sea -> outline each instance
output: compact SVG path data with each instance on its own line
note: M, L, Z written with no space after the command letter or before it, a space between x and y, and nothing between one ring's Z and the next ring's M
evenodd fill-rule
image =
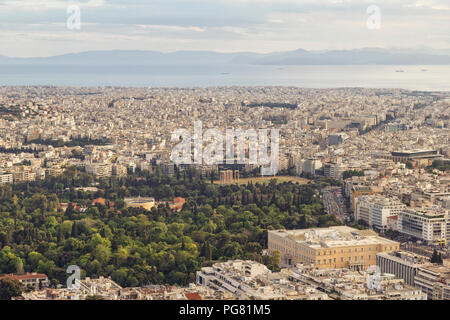
M429 65L425 66L411 65L404 66L384 65L294 66L227 65L167 66L117 66L43 65L0 65L0 86L7 86L104 86L139 87L207 87L230 86L286 86L310 88L334 88L351 87L374 88L397 88L424 91L450 91L450 65Z

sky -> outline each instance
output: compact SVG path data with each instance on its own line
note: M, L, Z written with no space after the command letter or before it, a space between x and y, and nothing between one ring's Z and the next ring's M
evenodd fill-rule
M264 53L299 49L314 50L350 49L367 47L390 48L433 48L432 53L450 52L450 0L156 0L0 0L0 54L15 57L49 56L68 53L97 50L152 50L166 52L182 50L207 50L223 52L255 52ZM66 22L72 14L66 10L74 4L80 8L80 29L69 29ZM379 28L368 28L376 12L367 9L375 5L379 10Z

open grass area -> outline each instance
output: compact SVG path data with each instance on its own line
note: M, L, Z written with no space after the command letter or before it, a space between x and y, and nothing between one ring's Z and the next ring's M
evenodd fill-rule
M268 183L272 180L275 179L277 183L287 182L289 181L295 183L302 184L306 184L312 180L305 179L300 177L288 176L268 176L266 177L262 177L242 178L240 179L239 184L248 184L248 182L250 182L254 184L259 183ZM216 181L213 183L218 184L223 184L219 182L221 181ZM232 184L234 183L230 183L228 184Z

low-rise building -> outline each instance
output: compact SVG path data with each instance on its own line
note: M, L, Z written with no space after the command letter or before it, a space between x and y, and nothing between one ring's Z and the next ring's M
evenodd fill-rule
M25 287L32 287L36 289L48 287L49 283L49 280L47 276L48 275L36 273L25 273L23 274L8 274L2 275L0 276L0 280L5 279L9 279L18 280Z
M125 198L124 200L125 206L126 208L130 207L139 208L143 208L147 210L151 210L156 204L155 199L151 197L134 197L132 198Z
M228 292L238 299L244 300L248 299L267 300L325 300L329 299L327 294L319 291L310 285L293 282L289 280L289 272L272 272L264 265L253 261L234 260L226 262L216 263L210 267L205 267L196 273L196 284L207 287L217 291Z
M344 268L332 269L319 269L297 265L293 270L291 277L299 282L320 288L320 290L327 293L332 299L345 300L426 300L427 296L419 289L406 284L403 279L398 278L392 274L382 273L371 270L364 272L357 271Z

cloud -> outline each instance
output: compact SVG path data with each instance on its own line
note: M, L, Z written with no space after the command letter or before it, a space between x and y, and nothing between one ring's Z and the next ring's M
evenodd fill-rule
M65 9L71 5L77 5L81 7L94 7L92 8L100 7L104 7L106 4L105 0L94 0L76 1L46 0L5 0L0 2L1 8L8 10L24 10L41 11L57 9Z
M411 4L406 5L406 7L415 8L426 8L436 10L442 10L447 11L445 10L450 10L450 5L449 7L448 2L446 3L442 2L444 1L429 0L418 0Z
M188 31L195 32L205 32L205 29L200 27L192 26L187 27L174 25L138 25L139 28L146 29L156 30L165 31L173 31L177 32L179 31L184 32Z
M176 50L258 51L258 52L293 50L301 47L309 50L322 50L327 48L355 48L365 46L431 46L436 48L450 48L448 33L450 22L448 18L449 0L0 0L0 42L3 43L0 54L21 55L36 51L28 49L33 46L39 46L39 54L51 55L61 53L61 50L81 51L82 49L144 49L145 50L175 51ZM67 9L70 4L78 4L81 9L82 27L80 31L66 29ZM366 9L371 3L381 7L381 29L376 32L368 30L366 23L368 16ZM81 41L85 43L77 50L74 50L70 42L74 39L80 46ZM14 34L21 37L21 41L12 41Z

